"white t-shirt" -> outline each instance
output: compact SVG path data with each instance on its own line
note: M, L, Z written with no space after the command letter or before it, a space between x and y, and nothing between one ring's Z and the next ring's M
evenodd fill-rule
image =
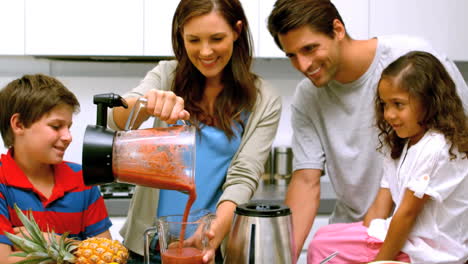
M383 157L376 150L378 143L378 132L375 126L374 111L374 101L377 85L383 69L399 57L411 51L418 50L430 52L436 56L444 65L456 84L459 95L468 111L468 88L462 76L453 62L446 57L435 52L428 43L421 39L405 36L386 36L378 38L376 54L368 70L358 79L350 83L343 84L332 80L326 87L316 88L309 79L305 79L298 84L291 108L292 116L291 122L293 129L292 145L294 156L293 166L294 170L305 169L317 169L324 170L329 177L337 197L337 203L334 211L330 219L331 223L360 221L363 217L374 200L377 192L382 174L382 163Z
M416 197L421 198L426 194L431 198L426 202L404 246L402 251L410 256L411 263L464 263L468 258L468 159L462 159L456 148L452 152L459 157L450 161L449 151L450 145L442 134L429 130L419 142L408 149L406 145L399 159L394 160L389 157L384 160L384 175L381 182L381 188L389 188L397 211L401 203L406 189L413 191ZM376 219L371 222L368 230L368 234L383 241L387 233L392 218L384 219Z

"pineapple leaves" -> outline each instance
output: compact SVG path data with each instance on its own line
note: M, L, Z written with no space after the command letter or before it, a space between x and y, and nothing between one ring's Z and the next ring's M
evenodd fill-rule
M23 257L27 257L28 253L22 251L20 252L16 252L12 254L10 254L10 256Z
M14 205L14 209L19 219L22 223L27 233L26 235L22 227L20 230L21 236L5 232L5 234L17 248L18 248L23 252L13 252L12 256L24 257L25 259L18 262L15 264L59 264L74 263L76 260L75 256L69 252L65 252L66 249L76 249L75 245L69 245L70 241L65 240L69 233L64 233L58 240L53 230L48 230L45 237L44 235L34 218L31 209L27 217L15 203Z
M60 247L60 255L63 256L63 260L66 261L71 262L75 260L75 257L71 252L77 247L72 240L66 240L69 234L68 231L61 236L59 245Z
M29 212L29 217L26 216L17 205L18 204L14 204L14 208L20 220L28 231L30 236L33 241L38 241L39 244L43 245L47 245L47 242L44 237L41 231L34 218L31 209ZM23 232L22 235L24 236Z
M38 244L21 237L15 235L7 232L5 232L5 234L13 243L14 244L23 251L27 253L44 250L43 249L43 246L39 245Z

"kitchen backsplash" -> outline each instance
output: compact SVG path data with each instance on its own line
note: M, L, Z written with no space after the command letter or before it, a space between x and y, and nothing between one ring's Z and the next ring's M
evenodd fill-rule
M30 57L0 56L0 88L12 80L26 74L43 73L56 77L64 83L70 90L76 94L81 105L81 111L74 118L72 129L73 141L66 153L65 160L81 163L81 151L84 132L87 125L96 123L96 107L92 102L94 94L111 92L122 94L136 86L146 73L155 66L157 62L113 62L91 61L68 61L41 59ZM287 59L256 59L254 63L254 71L271 84L276 93L282 97L283 109L278 132L274 142L274 146L285 145L290 145L291 137L290 118L290 106L295 87L298 82L302 77L291 65ZM464 77L468 80L468 62L456 63ZM0 153L6 152L1 140Z

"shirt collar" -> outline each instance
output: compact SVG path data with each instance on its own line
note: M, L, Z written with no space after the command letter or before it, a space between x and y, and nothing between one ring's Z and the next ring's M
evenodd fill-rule
M14 159L12 155L13 150L9 149L6 155L2 154L2 166L5 166L5 179L8 185L14 187L32 190L34 188L31 183L27 177L18 165ZM62 193L68 192L84 184L82 177L72 176L73 174L80 173L81 175L81 171L78 172L73 170L68 163L62 162L54 166L54 170L55 184L54 189L58 188Z

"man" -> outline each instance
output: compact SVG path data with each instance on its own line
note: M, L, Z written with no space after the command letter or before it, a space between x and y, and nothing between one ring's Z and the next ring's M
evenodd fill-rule
M290 59L293 66L307 77L298 84L291 108L293 133L292 145L294 156L294 172L286 196L286 203L292 210L297 254L299 254L316 216L320 200L320 177L326 172L330 179L337 197L337 203L330 219L331 223L360 221L373 201L380 184L382 165L382 157L376 150L379 143L377 130L374 126L374 100L377 83L384 68L400 56L412 50L420 50L429 52L437 56L443 63L457 85L457 89L466 109L468 105L468 88L456 66L444 56L437 54L424 40L403 36L390 36L374 38L366 40L354 40L347 34L344 22L333 4L328 0L278 0L269 16L268 27L277 44Z

